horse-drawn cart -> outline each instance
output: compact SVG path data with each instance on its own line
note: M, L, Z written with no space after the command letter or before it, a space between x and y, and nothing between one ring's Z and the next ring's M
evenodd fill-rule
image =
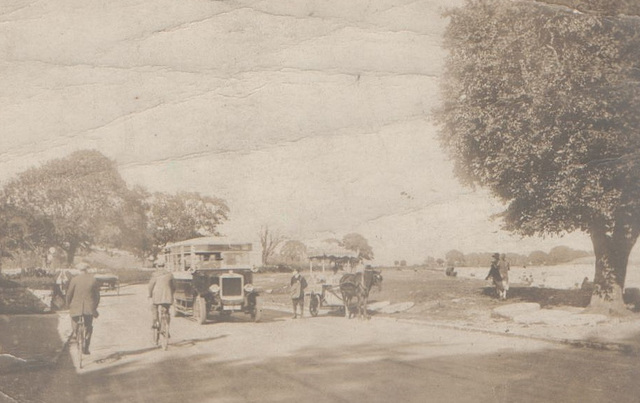
M112 291L117 293L118 296L120 293L120 284L119 279L117 275L109 274L96 274L95 277L96 280L100 286L100 292L108 292Z
M315 284L310 287L309 294L309 311L312 316L318 316L320 308L330 308L339 310L344 314L344 305L339 285L327 284Z
M317 246L309 248L309 286L306 292L309 297L309 311L312 316L317 316L321 308L326 308L340 310L344 315L344 304L339 283L343 273L339 273L339 270L352 269L360 260L355 252L343 248L336 244L324 242ZM322 271L317 271L318 267L319 265ZM314 273L314 264L316 270Z

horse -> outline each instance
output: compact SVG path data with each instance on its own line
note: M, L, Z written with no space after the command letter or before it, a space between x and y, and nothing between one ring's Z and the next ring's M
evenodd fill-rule
M353 299L356 298L358 314L360 318L369 318L367 310L367 302L370 290L373 286L377 286L380 291L382 284L382 276L379 271L373 270L365 270L364 272L350 273L344 274L340 280L339 285L344 305L345 313L345 317L350 318L352 313L349 308Z

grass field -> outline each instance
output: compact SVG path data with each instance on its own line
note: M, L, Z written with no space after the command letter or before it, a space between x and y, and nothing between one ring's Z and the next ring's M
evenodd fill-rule
M532 271L535 279L546 286L536 286L535 282L531 285L521 280L527 273L518 269L512 269L510 290L507 301L499 301L494 298L494 290L492 284L484 280L489 268L460 268L458 277L447 277L443 269L405 268L382 269L383 285L381 292L373 288L369 301L374 302L388 301L392 304L412 301L415 305L409 310L394 315L405 318L471 322L485 321L490 319L492 309L500 305L521 302L535 302L546 308L561 308L578 309L588 306L591 296L590 291L578 288L586 273L569 266L556 266L542 269L534 268L526 269ZM291 302L288 293L289 273L259 273L255 279L255 283L264 290L263 296L265 303L289 307ZM592 278L593 266L587 277ZM303 274L310 280L309 272Z

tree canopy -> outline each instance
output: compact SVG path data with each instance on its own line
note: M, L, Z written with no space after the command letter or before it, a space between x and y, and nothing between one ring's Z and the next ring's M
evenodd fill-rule
M104 228L104 223L113 221L126 203L125 199L128 189L124 181L119 174L113 161L96 151L86 150L75 152L65 158L53 160L39 167L32 168L20 174L4 187L4 204L10 208L17 210L33 220L48 223L51 229L47 236L39 239L42 247L57 246L67 252L67 262L71 264L78 249L88 248L100 234L100 230Z
M307 248L305 244L300 241L296 240L289 240L284 243L281 249L280 254L286 262L291 263L300 263L304 258L306 254Z
M471 0L463 7L449 12L450 23L445 34L445 46L449 51L442 83L443 102L435 112L440 128L440 140L454 162L456 176L466 184L485 187L509 205L503 215L505 229L527 236L582 231L591 236L597 260L595 278L599 293L611 297L613 284L623 288L629 254L640 232L640 43L640 18L605 15L597 12L579 13L565 8L530 2L513 2L501 0Z
M373 249L369 244L366 238L360 234L356 233L349 233L344 236L342 240L342 246L347 249L358 253L358 259L372 260L374 257Z
M464 266L465 264L465 256L461 251L457 250L454 249L447 252L446 251L445 257L447 264L447 265L460 266Z
M41 166L32 168L18 175L4 186L0 203L0 254L8 255L13 250L30 251L45 257L50 247L58 247L66 252L67 264L72 264L76 253L81 250L87 250L94 244L125 249L142 256L151 255L155 257L167 243L200 236L218 235L217 227L226 220L229 209L223 200L193 192L180 192L176 194L156 193L150 194L141 187L128 188L118 171L115 162L94 150L83 150L72 153L67 157L50 161Z
M218 226L228 218L229 208L222 199L201 195L196 192L180 192L174 195L158 192L150 195L146 198L147 225L149 241L147 241L151 254L155 257L167 243L203 236L214 236L219 235Z

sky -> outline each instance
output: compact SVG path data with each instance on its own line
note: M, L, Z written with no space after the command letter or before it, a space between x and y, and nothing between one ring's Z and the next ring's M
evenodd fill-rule
M257 242L260 228L266 225L290 239L317 240L358 232L370 241L378 265L404 259L410 264L423 262L427 256L442 257L446 251L527 253L563 245L591 251L589 236L578 234L542 239L517 237L500 230L500 222L490 218L505 207L481 189L463 188L452 175L452 164L439 146L430 112L439 100L438 86L446 53L440 45L447 20L441 16L446 8L461 4L461 0L388 1L338 0L247 1L173 0L70 0L30 1L4 0L0 6L0 183L29 168L80 149L96 149L115 161L124 180L156 192L194 191L225 199L231 210L229 221L219 229L226 235Z

